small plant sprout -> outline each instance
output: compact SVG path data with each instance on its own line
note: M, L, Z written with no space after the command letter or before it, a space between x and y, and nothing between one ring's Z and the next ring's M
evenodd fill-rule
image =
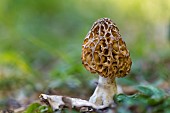
M130 71L132 62L130 56L129 50L127 49L126 45L121 36L119 33L119 29L117 28L116 24L111 21L111 19L105 18L101 18L96 21L85 38L82 47L82 63L86 69L92 73L96 73L100 75L99 77L98 84L92 96L90 97L89 102L91 102L97 105L108 105L113 101L113 97L117 92L117 87L115 79L117 77L123 77L127 75Z

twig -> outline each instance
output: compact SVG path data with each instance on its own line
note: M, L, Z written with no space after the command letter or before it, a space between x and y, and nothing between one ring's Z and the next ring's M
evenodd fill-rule
M102 105L98 106L88 101L77 98L65 97L66 96L50 95L42 94L38 97L40 97L40 100L48 105L50 105L54 111L60 110L60 111L64 109L64 108L75 109L81 112L96 112L100 113L98 112L101 111L108 109L110 107L114 108L115 106L114 107L112 103L112 106L108 106Z

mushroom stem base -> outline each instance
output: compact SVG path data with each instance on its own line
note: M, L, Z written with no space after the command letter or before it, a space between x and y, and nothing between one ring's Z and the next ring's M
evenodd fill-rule
M92 96L90 97L89 102L93 103L97 105L108 105L112 103L113 101L113 97L117 92L117 87L116 83L115 78L106 78L99 76L98 84Z

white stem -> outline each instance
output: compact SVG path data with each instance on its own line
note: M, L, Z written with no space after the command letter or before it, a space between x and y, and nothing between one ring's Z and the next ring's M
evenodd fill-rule
M98 84L92 96L90 97L89 102L91 102L97 105L108 105L113 102L113 98L114 94L118 93L117 92L117 88L115 78L106 78L99 76Z

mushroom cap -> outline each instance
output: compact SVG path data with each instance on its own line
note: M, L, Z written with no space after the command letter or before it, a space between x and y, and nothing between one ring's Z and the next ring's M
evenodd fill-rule
M100 19L99 19L95 22L87 35L84 40L82 47L82 55L81 60L82 58L82 63L86 69L92 73L97 73L101 76L106 78L109 77L123 77L127 75L130 71L132 62L130 56L129 50L127 48L125 43L121 37L120 33L119 35L119 30L116 25L116 24L111 21L111 19L107 18L102 18Z

